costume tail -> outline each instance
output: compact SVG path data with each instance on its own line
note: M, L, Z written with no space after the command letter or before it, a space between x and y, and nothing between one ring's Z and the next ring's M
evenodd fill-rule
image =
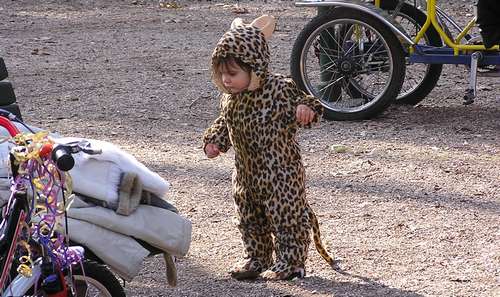
M337 264L336 263L332 257L323 245L321 241L319 225L317 218L314 212L313 212L311 208L309 208L309 215L312 226L313 234L313 238L316 249L318 252L329 265L335 268Z

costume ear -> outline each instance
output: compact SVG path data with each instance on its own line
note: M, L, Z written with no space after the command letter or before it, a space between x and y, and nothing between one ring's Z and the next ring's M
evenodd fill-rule
M261 15L263 16L257 18L251 22L251 25L260 29L263 33L266 39L269 39L274 31L276 25L276 21L275 18L269 15Z
M236 18L236 20L235 18L231 24L231 27L229 28L234 29L238 26L244 25L243 24L243 20L240 18Z

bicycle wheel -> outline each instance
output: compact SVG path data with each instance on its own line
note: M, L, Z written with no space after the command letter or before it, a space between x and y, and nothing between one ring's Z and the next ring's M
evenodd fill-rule
M292 49L291 72L293 78L299 87L317 97L325 108L324 117L331 120L358 120L367 119L377 115L386 109L398 94L404 81L405 65L403 49L401 44L393 32L388 27L375 17L367 13L355 9L340 7L331 10L312 19L299 34Z
M407 61L406 68L405 81L395 103L402 104L415 105L422 101L433 89L436 85L440 77L442 70L442 64L423 64L419 63L411 64ZM426 20L426 14L414 6L404 2L399 11L394 17L397 22L404 28L411 38L415 38L418 32L422 27ZM430 26L425 33L419 44L441 47L443 44L440 36L433 26ZM394 0L385 0L381 2L381 8L387 11L392 15L398 1Z
M80 266L78 264L73 271L73 283L77 297L89 297L93 296L108 297L125 297L125 293L119 282L110 270L106 266L86 259L83 263L83 273Z

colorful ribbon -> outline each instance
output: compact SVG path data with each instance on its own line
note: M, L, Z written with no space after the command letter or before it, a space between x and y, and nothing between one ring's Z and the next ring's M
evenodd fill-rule
M18 166L18 174L13 181L11 202L16 191L27 191L28 196L31 200L30 207L19 245L21 247L18 254L22 255L19 259L20 264L17 269L19 273L26 277L31 276L34 257L40 257L40 249L51 258L56 267L64 269L81 261L83 255L75 249L69 249L65 243L65 238L63 224L64 214L70 203L71 185L71 179L68 173L59 170L50 156L54 142L45 131L34 134L19 134L12 139L14 146L11 152L14 157L14 165ZM36 241L40 247L29 246L30 239Z

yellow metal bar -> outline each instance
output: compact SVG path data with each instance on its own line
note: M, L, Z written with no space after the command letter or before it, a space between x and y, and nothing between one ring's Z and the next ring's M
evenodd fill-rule
M444 31L437 20L436 5L437 0L428 0L427 7L427 18L426 22L430 20L433 26L441 37L445 43L445 44L454 49L454 55L458 55L459 53L456 43L448 37L448 36Z
M380 7L381 3L381 0L375 0L375 5L376 7Z
M427 30L430 26L432 22L432 18L435 18L436 13L435 6L434 6L433 7L435 9L431 9L428 7L432 5L428 3L427 6L428 8L426 21L417 34L415 38L415 44L418 44L419 40L423 37ZM429 0L430 3L432 3L432 0ZM435 5L435 1L434 0L434 4Z
M496 45L490 48L487 48L483 45L469 45L457 44L453 47L456 48L458 50L482 50L493 51L497 51L500 49L500 45Z
M424 25L418 33L415 39L416 44L423 36L431 23L447 46L451 47L454 51L454 55L458 55L460 51L485 50L489 50L494 51L500 49L499 45L496 45L490 48L486 49L484 45L470 45L460 44L460 40L468 33L475 24L475 18L469 22L464 30L457 36L456 42L449 37L444 31L437 20L436 5L437 0L428 0L427 7L427 17L426 21Z
M455 42L458 44L460 44L463 37L472 29L476 22L476 18L474 17L467 25L457 37Z

